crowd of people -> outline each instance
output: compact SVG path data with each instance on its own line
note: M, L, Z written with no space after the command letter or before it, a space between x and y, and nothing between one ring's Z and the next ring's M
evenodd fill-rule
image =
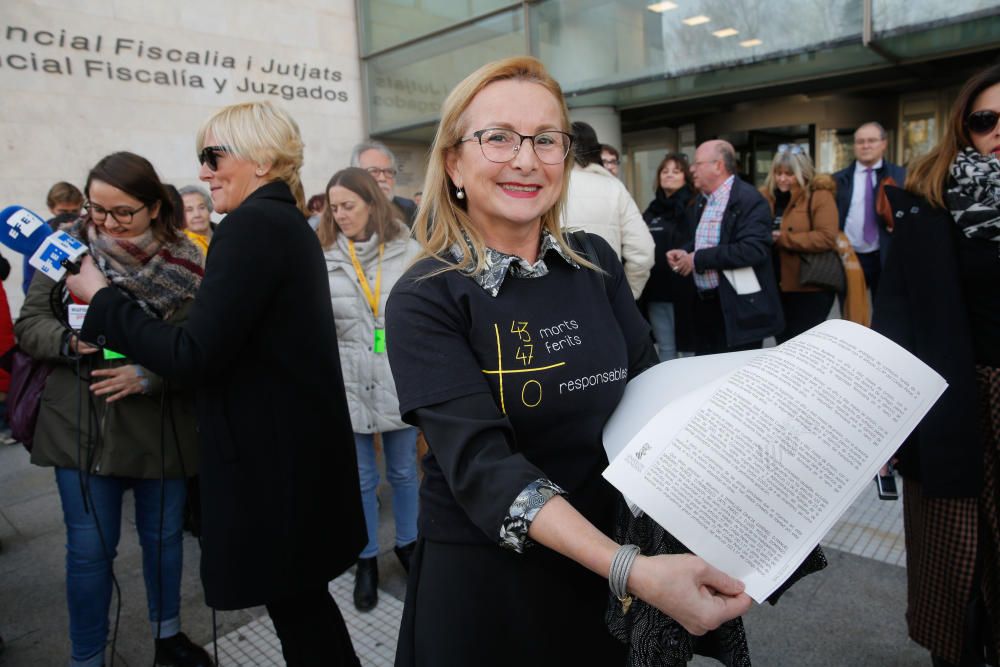
M949 388L895 457L903 478L910 632L939 667L996 664L1000 627L1000 309L991 279L1000 275L1000 66L984 70L962 88L938 146L905 169L888 162L886 129L872 121L854 131L854 162L835 174L820 174L802 145L780 145L760 190L741 177L736 149L724 140L706 140L692 156L669 151L656 168L652 199L642 213L618 176L621 155L584 122L572 123L559 85L537 60L521 56L484 65L457 85L444 102L418 202L396 195L397 159L380 141L361 142L322 192L307 200L300 178L304 142L293 118L271 102L238 103L215 112L196 133L200 185L167 186L145 158L125 151L102 157L91 170L82 189L60 182L49 192L50 225L86 242L90 252L63 284L24 268L25 303L15 323L0 321L0 345L13 346L50 368L39 404L30 460L53 469L66 527L66 586L72 666L100 666L105 660L123 493L133 491L156 665L203 666L213 659L182 632L179 601L185 502L197 506L205 603L218 610L266 605L289 665L359 665L343 618L326 584L355 565L354 606L367 612L378 604L379 454L391 489L395 555L409 576L396 665L492 665L520 655L545 664L676 665L688 654L648 648L669 640L733 666L749 663L740 617L751 604L740 583L690 553L646 516L636 519L601 473L607 465L601 429L624 395L626 380L677 356L757 349L771 336L780 344L827 320L839 295L842 313L898 341L946 378ZM619 368L622 380L565 395L549 387ZM633 596L654 621L621 628ZM68 310L87 304L83 326L69 327ZM557 346L542 340L554 328L568 336ZM823 567L820 552L798 575ZM418 436L428 447L418 473Z

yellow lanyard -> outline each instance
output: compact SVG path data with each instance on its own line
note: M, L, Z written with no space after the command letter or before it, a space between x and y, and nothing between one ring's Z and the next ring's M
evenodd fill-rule
M379 245L378 263L377 268L375 289L374 294L372 291L363 269L356 255L353 241L348 240L352 262L362 289L366 297L375 318L378 318L379 301L381 286L382 264L382 259L384 248L384 244Z

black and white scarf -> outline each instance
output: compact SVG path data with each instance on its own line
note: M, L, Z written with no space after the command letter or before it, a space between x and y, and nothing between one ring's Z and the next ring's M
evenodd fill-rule
M950 173L954 183L945 193L945 199L955 221L968 238L996 241L1000 243L1000 160L994 155L982 155L972 147L967 147L957 155L951 167Z

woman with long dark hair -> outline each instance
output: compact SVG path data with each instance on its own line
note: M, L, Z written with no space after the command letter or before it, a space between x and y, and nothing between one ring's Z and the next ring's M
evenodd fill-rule
M113 581L112 569L120 534L123 494L130 489L134 495L149 615L155 641L156 665L211 665L208 655L180 632L180 592L185 478L196 474L199 466L191 392L167 383L133 357L123 358L82 341L66 324L68 299L64 299L63 289L42 273L35 274L15 329L22 350L52 365L42 397L31 457L34 464L54 467L67 531L66 578L73 666L104 665ZM106 156L89 173L85 188L85 214L69 230L89 247L92 267L111 285L108 291L130 301L149 320L179 324L184 322L203 275L203 255L180 231L184 221L150 163L136 154L121 152Z
M374 436L379 433L385 463L386 477L392 488L392 505L395 527L395 553L406 572L417 537L418 483L416 464L416 430L403 422L385 348L390 344L385 337L385 306L390 291L419 251L419 246L410 236L410 232L371 174L361 168L348 168L335 173L327 185L327 200L317 232L326 258L332 302L337 328L337 339L354 436L368 537L368 542L359 557L354 590L354 606L365 612L377 605L378 576L378 506L376 493L379 481Z
M907 619L910 637L930 651L936 667L997 664L1000 647L1000 298L996 288L1000 280L1000 68L996 65L972 77L963 87L953 105L942 138L933 150L910 166L904 189L886 188L895 215L892 241L874 307L874 327L907 348L944 377L949 387L898 452L898 469L902 475L908 587Z
M665 361L675 358L679 350L693 350L693 301L695 294L693 281L690 276L682 276L670 269L666 255L669 250L686 246L693 238L693 227L689 214L693 193L693 184L687 157L682 153L667 153L658 167L654 184L654 197L642 215L655 242L654 264L640 300L652 328L660 360Z

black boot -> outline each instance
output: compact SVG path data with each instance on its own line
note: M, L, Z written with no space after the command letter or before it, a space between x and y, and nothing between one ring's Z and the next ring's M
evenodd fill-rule
M208 653L199 646L195 644L182 632L170 637L155 640L156 651L155 662L158 665L180 667L212 667L213 663Z
M355 584L353 597L355 606L359 611L369 611L377 605L378 597L378 573L377 558L358 558L355 579Z
M405 572L408 574L410 570L410 561L415 548L416 540L405 545L395 547L394 551Z

